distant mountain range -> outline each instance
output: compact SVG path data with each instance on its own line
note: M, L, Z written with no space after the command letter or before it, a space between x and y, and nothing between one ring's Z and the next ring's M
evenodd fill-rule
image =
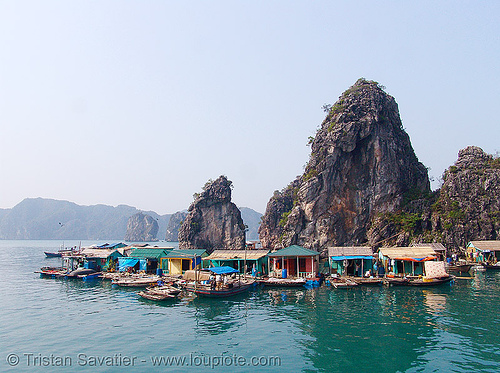
M67 201L39 198L29 198L24 200L11 209L0 209L0 239L53 239L108 240L112 239L123 240L126 234L128 221L130 217L140 212L151 216L158 221L159 229L157 239L165 238L166 228L172 214L160 215L152 211L141 211L134 207L124 205L114 206L101 205L83 206ZM247 239L258 239L257 232L261 214L249 208L241 208L242 217L249 228Z

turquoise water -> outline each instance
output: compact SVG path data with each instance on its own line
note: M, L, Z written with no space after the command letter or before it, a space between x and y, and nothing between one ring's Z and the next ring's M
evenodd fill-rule
M110 282L43 279L33 272L44 265L58 265L59 259L44 259L43 250L58 250L61 241L0 241L1 285L0 289L1 309L0 372L17 372L122 371L131 372L200 371L265 372L269 371L304 372L496 372L500 371L500 273L478 272L472 280L458 280L453 284L429 289L409 288L362 287L348 290L314 289L257 289L248 294L225 300L201 299L187 299L160 304L140 299L134 290L111 287ZM67 246L79 243L66 242Z

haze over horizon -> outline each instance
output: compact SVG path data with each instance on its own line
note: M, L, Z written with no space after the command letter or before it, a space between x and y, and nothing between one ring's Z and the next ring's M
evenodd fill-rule
M233 203L264 213L269 198L302 173L309 156L308 136L314 136L325 115L322 104L331 104L360 77L380 82L397 101L403 123L419 161L429 168L435 189L444 170L455 162L459 150L473 144L494 155L499 149L496 108L500 92L500 22L500 1L441 1L405 2L335 1L211 2L135 1L22 1L0 2L0 45L2 52L0 75L0 174L4 177L0 187L0 208L11 208L26 198L38 197L69 201L81 205L127 205L164 215L187 209L206 181L225 174L233 183Z

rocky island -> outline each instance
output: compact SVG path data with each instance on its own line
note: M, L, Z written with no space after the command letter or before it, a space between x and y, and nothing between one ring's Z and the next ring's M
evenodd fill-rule
M125 241L134 242L142 242L155 241L156 239L159 227L158 222L154 218L149 215L139 212L130 217L127 224L127 231L125 237Z
M378 83L361 79L344 93L331 108L311 144L311 156L303 174L280 192L276 192L269 202L259 232L263 246L269 248L284 247L296 244L319 251L329 246L358 245L368 242L367 234L370 223L378 214L389 211L397 211L409 193L429 193L430 187L427 170L418 160L412 148L409 137L403 129L397 105L393 97L387 94Z
M397 245L403 246L421 242L440 242L452 249L458 250L474 239L497 239L500 235L500 159L487 154L478 147L469 147L460 151L458 161L444 173L442 187L432 193L426 167L418 161L407 133L403 129L396 101L377 82L360 79L342 95L335 104L327 107L327 114L315 137L310 139L311 155L303 173L280 191L275 191L268 204L258 232L264 248L274 249L297 244L313 250L322 251L332 246L369 245L373 247Z
M179 231L179 249L203 248L209 251L219 248L223 248L240 250L245 248L245 226L241 217L240 211L235 204L231 202L231 194L232 182L228 180L226 176L221 176L214 181L208 181L203 188L203 192L195 195L195 200L190 206L186 217Z
M182 211L178 211L172 215L167 226L166 231L165 240L170 242L174 242L178 241L178 234L181 226L187 216L187 212Z

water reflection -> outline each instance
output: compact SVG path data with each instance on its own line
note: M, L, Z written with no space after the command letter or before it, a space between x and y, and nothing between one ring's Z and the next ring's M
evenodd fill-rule
M245 321L245 298L249 294L242 294L228 299L218 299L198 297L187 303L189 310L194 312L194 317L196 322L195 329L197 333L213 335L215 336L226 332L232 329L242 326Z

